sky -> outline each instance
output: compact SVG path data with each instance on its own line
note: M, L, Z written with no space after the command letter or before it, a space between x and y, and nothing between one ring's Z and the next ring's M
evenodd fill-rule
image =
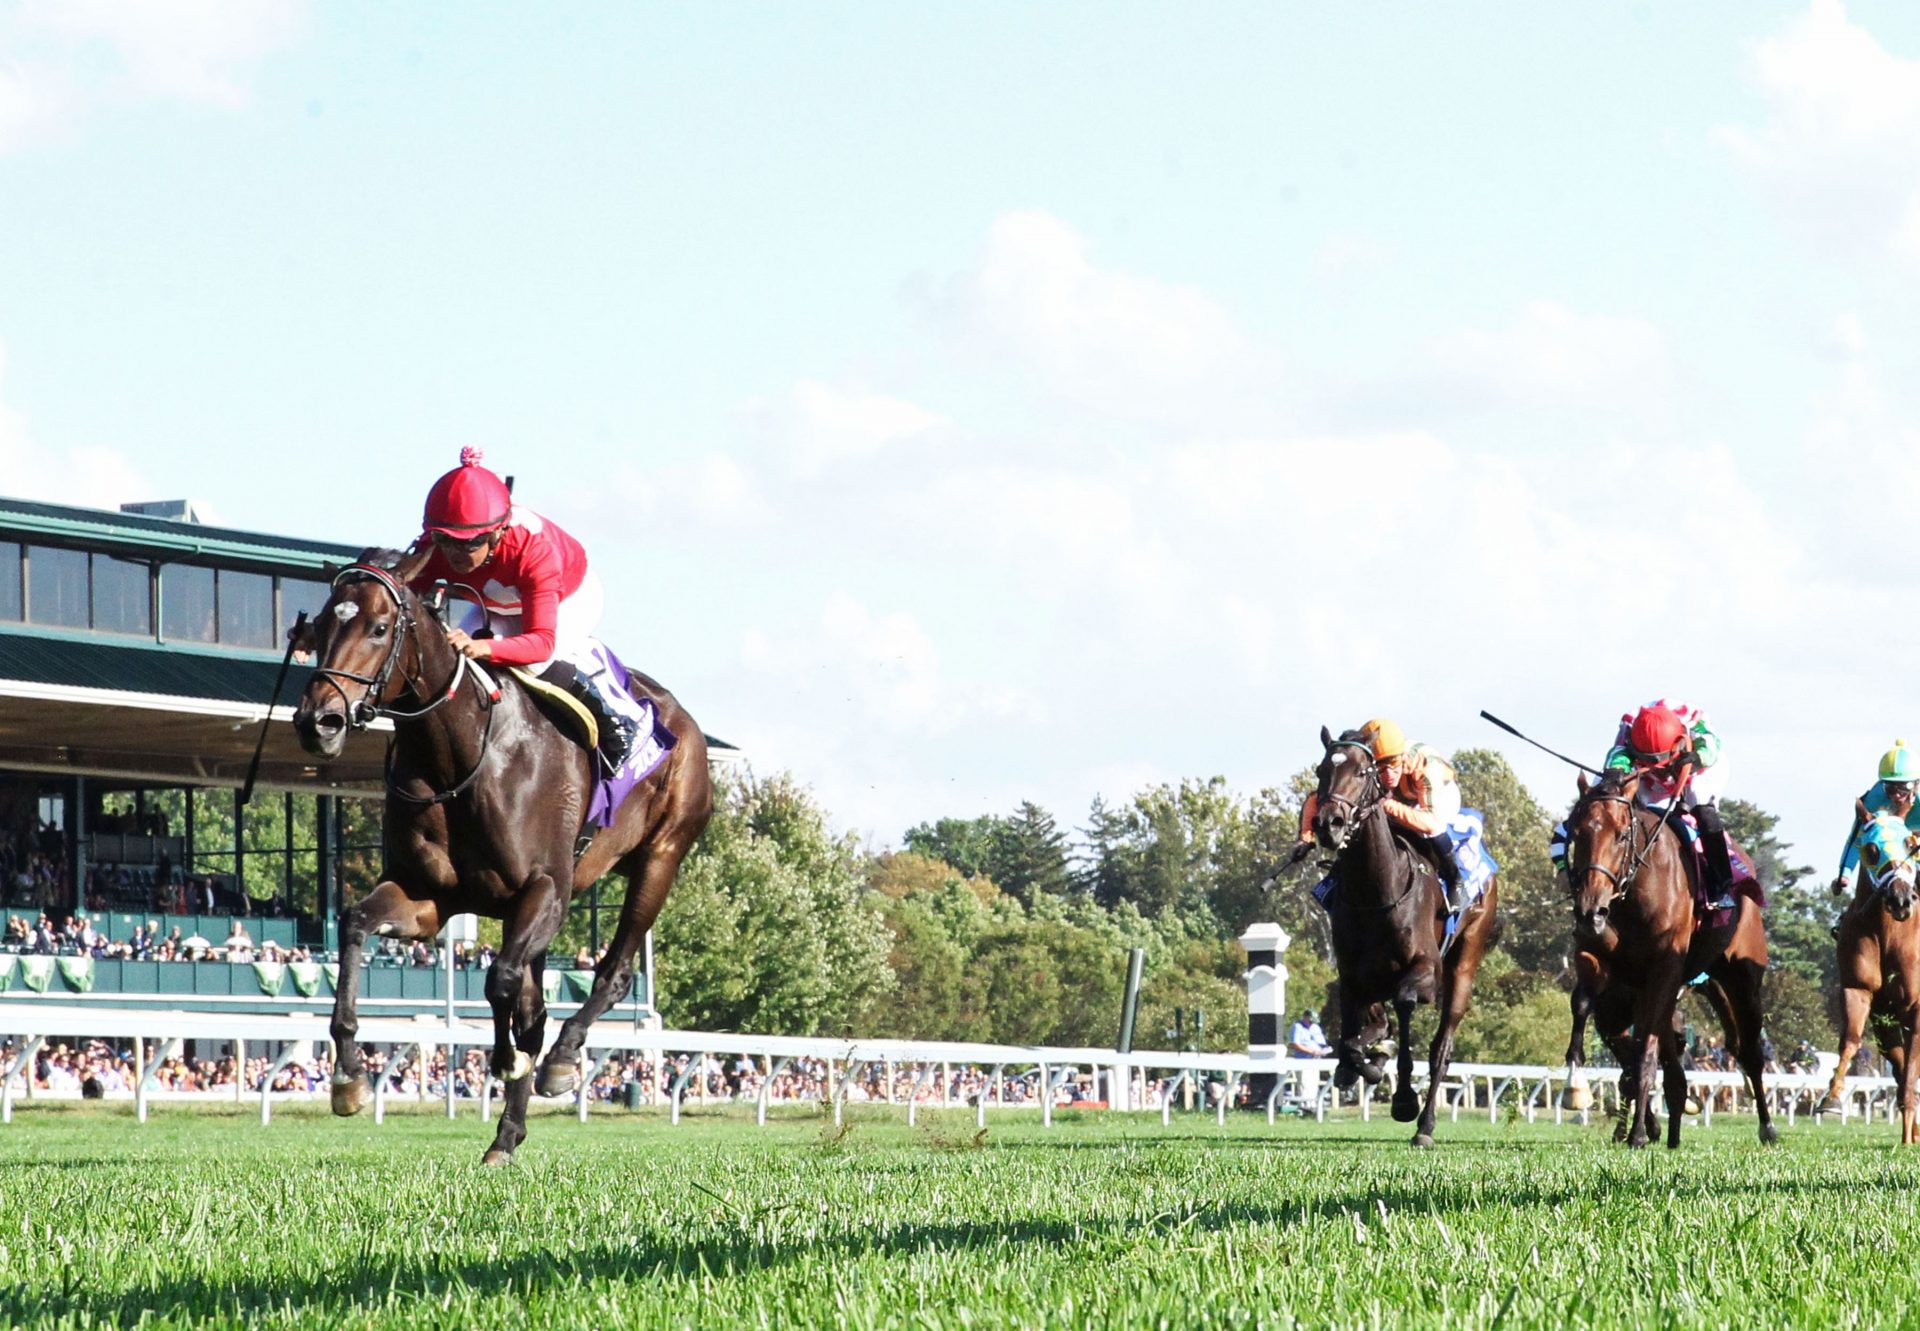
M1067 826L1150 783L1219 775L1250 793L1318 760L1318 731L1386 714L1432 745L1500 747L1546 805L1565 807L1572 772L1481 722L1481 708L1595 762L1624 710L1665 695L1703 706L1725 741L1731 793L1782 815L1784 836L1825 873L1882 749L1920 734L1920 632L1912 615L1920 469L1920 8L1892 3L1330 6L1317 4L307 5L294 0L0 0L0 493L93 506L189 496L221 524L359 544L410 539L425 490L471 444L537 509L580 537L610 586L604 637L764 770L791 769L843 827L885 846L915 822L1044 804Z

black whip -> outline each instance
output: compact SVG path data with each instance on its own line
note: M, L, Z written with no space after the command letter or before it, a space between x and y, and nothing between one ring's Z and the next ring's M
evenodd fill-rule
M307 612L300 611L288 636L287 648L274 685L254 753L251 760L240 798L242 806L250 803L261 761L273 709L277 705L299 636L307 621Z

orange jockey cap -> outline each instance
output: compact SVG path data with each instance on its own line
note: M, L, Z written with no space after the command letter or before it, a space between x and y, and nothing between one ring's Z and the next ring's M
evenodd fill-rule
M427 497L424 514L424 527L428 533L445 533L456 537L469 538L501 525L509 517L512 502L509 488L500 477L480 464L483 455L477 448L462 448L460 466L446 473L435 482Z

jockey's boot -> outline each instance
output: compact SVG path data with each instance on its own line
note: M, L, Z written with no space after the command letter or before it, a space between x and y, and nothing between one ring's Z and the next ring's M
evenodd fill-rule
M611 770L617 771L631 752L638 738L639 721L621 708L609 691L609 678L603 673L589 675L583 672L576 676L576 693L595 715L599 731L599 748Z
M598 734L598 747L611 769L617 770L632 748L637 737L638 721L623 714L605 693L605 682L600 675L591 675L567 661L556 661L542 672L542 679L565 689L581 702L594 717Z
M1733 875L1728 838L1717 807L1709 802L1695 805L1692 811L1701 839L1707 871L1706 894L1713 909L1730 908L1734 903L1731 893Z
M1442 884L1447 911L1458 915L1466 909L1465 891L1461 883L1459 864L1454 854L1451 839L1444 833L1427 837L1429 856L1435 867Z

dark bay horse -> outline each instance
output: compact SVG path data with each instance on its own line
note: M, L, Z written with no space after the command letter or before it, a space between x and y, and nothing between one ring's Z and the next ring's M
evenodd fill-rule
M1339 885L1328 902L1339 983L1340 1015L1335 1086L1381 1080L1382 1070L1367 1060L1366 1049L1386 1030L1382 1004L1392 1004L1397 1020L1397 1072L1391 1112L1398 1122L1418 1120L1413 1145L1432 1146L1437 1096L1451 1058L1456 1031L1469 1005L1473 981L1495 926L1498 883L1492 881L1463 919L1451 948L1443 950L1444 891L1431 864L1397 837L1382 804L1386 796L1369 743L1358 730L1334 738L1324 727L1321 736L1325 753L1318 770L1318 809L1312 830L1320 845L1337 852L1333 873ZM1437 1001L1440 1021L1429 1051L1429 1088L1423 1107L1413 1088L1414 1064L1410 1025L1416 1005Z
M1697 920L1692 882L1683 856L1692 853L1666 814L1636 804L1639 775L1609 770L1597 783L1579 777L1580 797L1568 817L1569 883L1573 898L1578 980L1574 997L1574 1037L1567 1057L1576 1075L1584 1059L1584 1031L1589 1012L1622 1064L1622 1095L1632 1095L1633 1107L1626 1138L1630 1147L1646 1146L1652 1135L1651 1097L1656 1067L1664 1073L1669 1148L1678 1146L1686 1092L1676 1015L1682 986L1704 973L1704 990L1755 1096L1762 1142L1778 1139L1764 1094L1761 1046L1763 979L1769 958L1758 903L1740 895L1732 922L1714 929Z
M614 868L628 880L619 922L584 1005L564 1025L538 1072L541 1095L565 1095L577 1085L579 1049L590 1025L629 991L634 953L660 910L681 863L710 817L712 798L704 733L670 693L644 675L630 674L633 696L651 702L677 741L668 758L625 799L611 827L599 830L576 860L574 848L586 822L594 757L543 714L527 691L496 667L497 699L451 645L437 615L405 584L415 560L372 550L334 579L330 598L313 624L317 665L292 718L304 748L322 760L339 755L348 732L384 715L394 720L385 806L385 864L381 881L341 918L338 994L331 1029L336 1050L331 1101L337 1115L356 1114L373 1096L358 1043L357 990L367 936L431 940L455 914L474 913L503 920L503 942L485 982L496 1025L491 1070L505 1082L504 1110L486 1162L506 1163L524 1136L534 1062L544 1043L546 1015L541 979L546 949L563 922L571 898Z
M1863 807L1863 830L1860 836L1861 869L1875 888L1871 904L1848 913L1841 923L1837 945L1843 1008L1840 1055L1830 1086L1816 1112L1833 1112L1841 1106L1845 1079L1871 1019L1876 1042L1899 1079L1903 1145L1920 1143L1920 1104L1916 1104L1916 1080L1920 1075L1920 915L1916 915L1916 870L1920 870L1920 836L1908 832L1903 818L1893 814L1868 815Z

